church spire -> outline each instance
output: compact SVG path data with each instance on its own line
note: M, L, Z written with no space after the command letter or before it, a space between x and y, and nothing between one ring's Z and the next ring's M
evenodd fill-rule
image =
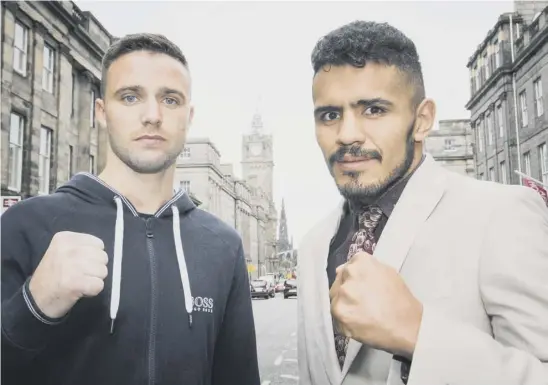
M253 114L252 125L252 132L254 133L263 134L264 128L262 117L260 110L261 97L260 94L257 98L257 101L254 116Z
M278 252L286 251L292 248L289 242L287 222L284 199L282 197L282 204L280 217L278 237Z

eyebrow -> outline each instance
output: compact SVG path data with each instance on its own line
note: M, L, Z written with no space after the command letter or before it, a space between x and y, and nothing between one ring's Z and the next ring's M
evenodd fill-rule
M370 99L360 99L354 102L350 103L351 108L364 107L368 107L381 105L388 108L394 106L393 102L386 99L380 98L374 98ZM326 105L324 106L320 106L314 109L314 116L318 116L324 113L331 112L342 112L343 108L344 107L332 105Z
M117 90L115 93L116 96L120 96L122 93L127 92L142 93L143 91L143 87L139 86L126 86ZM184 93L178 90L172 88L166 87L162 87L159 91L160 94L173 94L177 95L183 99L183 101L186 101L187 97Z

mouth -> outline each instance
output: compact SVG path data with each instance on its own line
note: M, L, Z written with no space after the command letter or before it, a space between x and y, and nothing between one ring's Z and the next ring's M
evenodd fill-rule
M342 161L336 162L340 169L344 171L350 171L361 170L367 167L373 163L376 159L368 157L359 157L345 156Z
M142 142L155 143L165 141L165 138L161 137L163 136L155 135L144 135L142 136L141 136L136 139L137 141Z

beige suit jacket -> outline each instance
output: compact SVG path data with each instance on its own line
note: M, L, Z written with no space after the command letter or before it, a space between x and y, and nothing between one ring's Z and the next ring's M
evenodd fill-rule
M388 222L377 245L374 255L377 259L398 270L412 292L425 306L409 378L408 385L548 385L548 209L538 194L530 188L479 181L444 170L429 155L409 181ZM388 353L373 349L351 339L342 373L338 365L334 346L326 265L330 241L337 231L342 212L342 203L310 231L299 246L298 287L298 359L301 385L400 385L400 363Z

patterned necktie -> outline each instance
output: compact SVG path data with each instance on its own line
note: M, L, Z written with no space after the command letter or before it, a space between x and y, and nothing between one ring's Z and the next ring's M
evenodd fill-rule
M366 252L370 254L373 254L376 245L376 241L374 236L374 232L382 216L382 212L378 206L371 206L359 215L359 224L358 231L353 236L347 257L347 261L355 254L359 252ZM335 346L341 370L343 367L349 340L350 339L336 332L335 332Z

